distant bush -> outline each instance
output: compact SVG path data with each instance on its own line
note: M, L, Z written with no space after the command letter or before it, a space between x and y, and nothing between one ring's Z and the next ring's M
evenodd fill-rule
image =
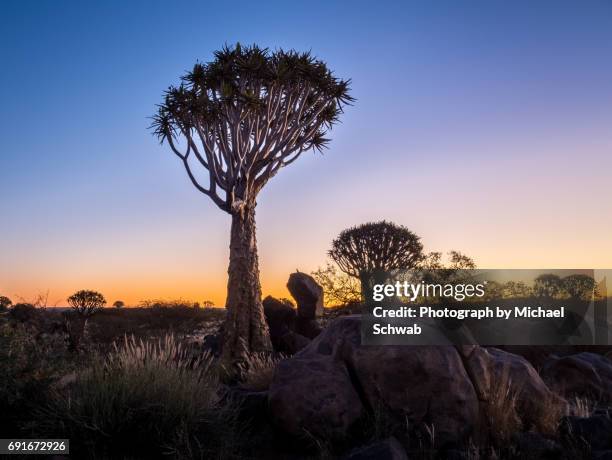
M194 307L194 303L192 302L181 299L168 300L158 299L148 299L140 302L139 306L142 308L154 308L158 309L179 308L190 309Z
M171 334L152 343L127 338L104 359L78 375L76 382L65 393L56 393L47 406L40 414L41 425L49 435L66 437L77 440L84 452L125 456L152 457L164 452L181 457L207 458L214 452L216 457L234 444L226 438L236 432L226 426L233 421L233 411L228 409L223 410L219 405L217 372L209 355L192 356Z
M124 301L118 300L113 303L113 307L118 308L123 308L125 305Z
M5 296L0 296L0 312L6 311L12 304L12 300Z
M13 306L9 311L9 317L12 319L23 323L32 321L37 315L37 310L35 306L31 304L27 303L18 303Z

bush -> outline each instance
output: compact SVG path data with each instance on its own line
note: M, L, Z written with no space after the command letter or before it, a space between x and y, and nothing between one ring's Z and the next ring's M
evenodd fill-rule
M37 310L35 306L31 304L27 303L18 303L13 306L9 311L9 317L12 319L23 323L32 321L37 315Z
M242 377L242 386L247 389L253 391L264 391L268 389L273 379L275 368L279 361L286 356L280 355L275 356L268 353L251 353L245 361L239 364L239 370Z
M5 296L0 296L0 312L6 311L12 304L12 300Z
M217 372L209 355L195 357L171 335L153 342L138 341L133 338L126 338L121 346L116 346L107 357L78 375L76 382L63 393L56 393L40 417L43 429L49 435L79 440L79 445L74 447L82 456L87 452L125 456L135 455L149 458L165 451L179 457L206 456L214 451L216 457L234 443L226 439L235 431L226 427L232 422L232 409L219 407Z
M73 364L66 351L63 337L55 335L40 336L37 340L31 330L22 324L13 325L7 323L0 325L0 390L0 431L5 435L21 436L20 429L27 420L32 409L43 402L48 395L51 385L58 379L72 370Z

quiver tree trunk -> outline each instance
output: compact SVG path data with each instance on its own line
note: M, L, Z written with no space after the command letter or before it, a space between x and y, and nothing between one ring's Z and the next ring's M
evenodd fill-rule
M224 359L231 361L238 361L244 359L251 352L272 351L271 343L262 305L256 239L255 210L255 203L246 203L232 211L232 215L228 288L226 305L227 311L227 319L224 327L223 354Z

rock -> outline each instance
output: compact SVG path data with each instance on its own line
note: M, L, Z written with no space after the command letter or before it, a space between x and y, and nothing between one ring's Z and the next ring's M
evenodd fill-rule
M289 305L271 296L267 296L263 301L264 313L269 329L270 336L273 347L277 351L287 353L286 345L281 338L287 334L295 330L296 310Z
M607 403L612 402L612 361L606 357L593 353L586 352L560 358L552 358L545 364L541 372L542 377L555 391L567 397L582 397L594 401Z
M310 343L310 339L299 334L295 332L289 331L277 338L273 343L275 350L281 353L288 355L293 355L298 352L304 348Z
M416 347L402 346L361 346L360 316L343 316L335 320L307 347L297 355L314 358L332 354L334 350L347 363L368 406L374 409L384 407L400 420L416 428L424 424L435 426L435 440L437 445L458 443L472 432L478 423L478 401L476 393L462 363L460 355L453 346L420 346Z
M535 427L546 432L549 428L552 413L564 414L567 409L567 402L552 392L534 368L525 358L494 348L487 348L486 352L491 356L491 368L494 385L507 379L517 396L517 412L523 423L525 428Z
M321 328L316 320L304 318L297 316L295 326L295 331L305 337L312 339L318 336L321 332Z
M526 430L531 427L550 429L552 414L566 410L567 403L550 391L533 367L522 357L493 348L486 349L478 346L454 346L450 344L437 346L361 346L361 316L353 315L338 318L292 358L284 361L275 374L271 388L282 389L281 406L275 413L281 427L287 425L290 433L334 431L336 437L347 432L350 423L338 422L347 413L349 404L356 404L360 412L365 410L371 413L382 408L403 431L409 425L412 434L435 427L435 448L452 449L464 444L467 439L479 437L490 397L497 397L494 391L505 376L506 382L517 395L517 411ZM344 396L334 403L321 403L326 396L318 393L325 390L330 384L334 395L350 395L350 400ZM427 334L439 334L437 343L446 343L443 334L433 325L423 325ZM328 372L334 373L330 383L326 382ZM297 425L291 425L291 416L298 418ZM316 416L324 408L326 416ZM355 421L356 413L349 419Z
M287 285L289 291L297 303L298 315L303 318L315 320L316 316L323 313L324 298L323 293L323 288L310 276L304 273L297 272L290 275Z
M562 419L560 427L560 432L563 438L573 443L585 443L593 450L605 450L612 449L612 419L605 415L597 415L586 418L573 416L567 416Z
M556 459L561 457L562 447L556 442L543 436L539 433L533 432L522 432L524 433L519 433L512 438L517 448L518 452L531 459Z
M395 437L391 437L382 441L371 444L367 446L358 448L351 451L344 459L347 460L408 460L405 450Z
M269 389L269 409L275 424L281 429L297 438L308 439L321 439L327 441L344 441L357 421L362 417L364 409L359 397L352 385L346 365L332 356L318 356L316 357L295 357L281 361L277 366L272 384Z

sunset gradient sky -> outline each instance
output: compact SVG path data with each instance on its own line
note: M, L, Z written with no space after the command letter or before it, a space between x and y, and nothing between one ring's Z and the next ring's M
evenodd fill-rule
M331 148L323 155L309 153L275 177L258 197L258 235L263 293L284 296L287 276L297 268L307 273L324 264L331 240L345 227L371 220L387 219L405 225L421 236L426 250L462 250L486 268L612 268L612 1L581 1L291 2L88 2L7 0L0 5L0 93L2 104L0 115L0 295L29 299L48 289L50 303L60 302L77 289L99 289L110 302L120 298L130 304L150 298L210 299L221 306L225 297L230 218L194 189L177 159L146 128L163 91L197 60L205 61L225 43L257 43L263 46L312 50L343 78L352 78L355 102L332 133Z

